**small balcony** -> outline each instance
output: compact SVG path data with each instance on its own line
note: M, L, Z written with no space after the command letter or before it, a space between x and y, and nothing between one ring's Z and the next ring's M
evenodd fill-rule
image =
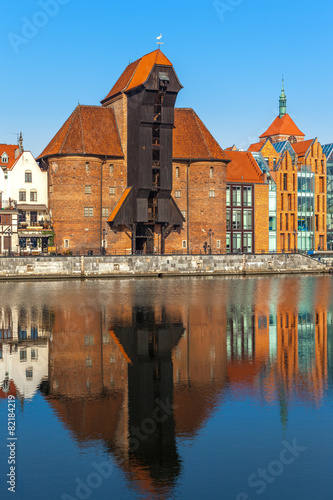
M14 200L1 200L0 198L0 210L16 210L17 208L17 202Z

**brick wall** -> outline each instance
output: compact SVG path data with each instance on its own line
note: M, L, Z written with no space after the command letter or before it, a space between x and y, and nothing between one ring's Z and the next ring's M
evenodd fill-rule
M221 162L197 162L189 164L188 162L173 162L173 187L172 194L180 210L184 212L186 220L182 234L173 233L169 236L166 243L166 251L170 253L179 250L194 252L203 252L205 241L209 246L212 242L212 253L225 252L226 208L225 190L226 186L226 165ZM214 234L210 240L209 233L210 228Z

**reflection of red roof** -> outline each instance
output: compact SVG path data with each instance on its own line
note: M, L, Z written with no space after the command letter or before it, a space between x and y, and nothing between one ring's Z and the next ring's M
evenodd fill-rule
M289 115L285 114L281 119L278 115L276 118L267 130L259 138L264 138L269 136L280 135L292 136L292 135L296 136L300 136L304 137L304 135L299 129Z
M172 64L160 50L158 49L146 55L134 62L128 65L105 99L103 99L102 103L110 99L120 93L131 90L145 83L155 65L172 66Z
M250 152L232 151L228 151L228 155L231 161L227 166L227 182L255 183L264 183L262 173L259 167Z
M9 395L16 397L17 395L17 390L15 384L11 379L9 382L9 388L8 392L4 392L2 388L0 390L0 399L4 399L8 398Z
M0 163L1 167L8 168L6 169L10 170L16 159L15 156L15 151L19 149L18 145L14 145L0 144ZM1 157L4 152L8 155L8 163L2 163L1 161Z
M193 109L177 108L175 110L175 127L173 133L173 158L178 159L211 159L228 161L228 157L194 111Z
M123 157L122 149L113 108L104 108L100 106L85 106L79 105L51 141L38 158L61 154L81 154L115 157Z
M312 139L309 140L297 143L292 144L292 147L297 155L300 157L305 156L309 148L312 144L315 141Z

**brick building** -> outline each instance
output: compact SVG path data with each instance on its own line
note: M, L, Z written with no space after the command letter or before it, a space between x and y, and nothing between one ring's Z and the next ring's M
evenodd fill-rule
M58 251L74 251L91 250L95 252L157 252L202 251L208 234L215 236L210 247L219 251L225 251L225 183L228 158L192 109L174 109L177 94L182 87L171 63L158 49L132 63L127 67L100 106L78 106L39 157L40 165L49 171L49 203Z
M260 137L260 142L251 145L248 151L261 153L269 166L271 176L275 182L276 188L276 208L277 212L276 227L276 248L278 252L292 252L298 250L326 249L326 215L327 211L326 202L326 159L321 146L317 139L304 140L304 135L298 128L286 112L286 98L283 87L280 99L280 114Z

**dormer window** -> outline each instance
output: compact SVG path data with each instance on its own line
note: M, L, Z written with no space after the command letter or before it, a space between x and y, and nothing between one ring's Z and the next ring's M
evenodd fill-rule
M7 164L9 159L8 155L4 152L1 157L1 161L2 163Z

